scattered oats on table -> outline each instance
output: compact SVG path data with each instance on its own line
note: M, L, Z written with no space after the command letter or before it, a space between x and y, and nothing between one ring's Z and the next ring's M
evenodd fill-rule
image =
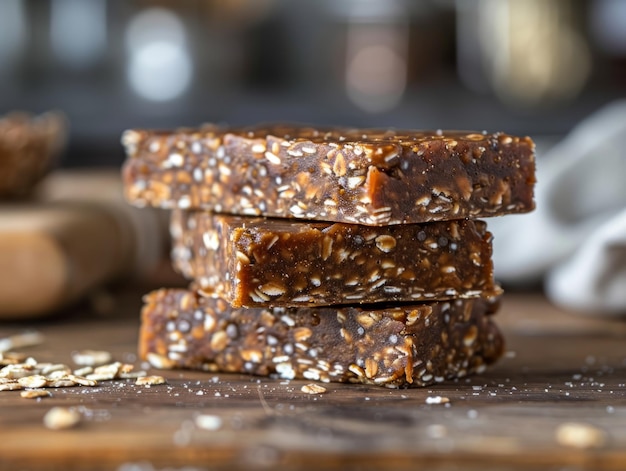
M27 389L73 387L78 385L88 387L98 386L98 382L117 379L134 379L146 376L146 372L141 370L134 371L134 365L115 362L96 367L88 366L80 368L73 372L66 364L40 363L31 357L19 356L13 353L10 358L19 358L23 361L19 363L12 362L5 365L0 365L0 391ZM29 393L22 397L31 397Z

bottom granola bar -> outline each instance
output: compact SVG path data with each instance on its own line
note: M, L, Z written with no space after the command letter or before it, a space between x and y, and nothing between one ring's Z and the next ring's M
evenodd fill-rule
M216 297L204 297L198 292L179 289L162 289L145 295L139 344L140 356L159 368L187 368L214 371L247 373L291 379L302 378L322 381L348 382L383 385L389 387L408 386L422 386L479 372L499 358L503 350L503 338L490 317L498 308L497 300L469 299L368 309L364 307L270 308L233 308L223 299Z

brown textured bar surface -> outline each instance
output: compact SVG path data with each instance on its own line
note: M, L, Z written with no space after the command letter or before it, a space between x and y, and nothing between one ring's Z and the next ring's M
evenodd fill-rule
M225 300L215 297L204 297L193 291L161 289L145 296L139 344L139 355L157 368L188 368L212 371L237 372L291 379L300 378L323 381L366 383L393 387L409 385L422 386L479 372L499 357L503 350L503 341L499 331L488 315L497 310L497 301L480 298L371 309L351 307L339 308L231 308Z
M535 180L534 144L530 138L497 133L491 134L461 132L393 131L346 129L325 130L302 127L273 126L244 129L222 129L214 127L166 132L131 130L125 132L122 139L128 157L123 170L127 198L137 206L150 205L167 208L200 209L244 215L299 218L373 225L413 223L464 218L478 218L531 211L534 207L533 192Z
M378 227L339 223L313 222L221 215L203 211L177 211L172 212L171 231L173 242L172 258L175 268L187 277L196 281L201 288L209 289L224 297L234 306L314 306L401 301L410 301L493 296L501 292L493 278L491 235L482 221L463 220Z

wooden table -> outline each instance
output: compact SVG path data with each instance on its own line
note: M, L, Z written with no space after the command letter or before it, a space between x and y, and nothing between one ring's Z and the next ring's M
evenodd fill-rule
M162 372L169 384L149 388L137 386L130 380L107 382L95 388L78 387L53 390L53 397L37 400L22 399L17 391L0 392L0 464L2 469L102 469L126 471L147 471L167 468L191 470L252 469L499 469L626 469L626 322L580 318L550 306L539 294L508 294L498 318L509 344L505 358L482 375L425 389L400 390L340 384L326 385L327 393L312 396L301 391L303 381L284 381L235 375L172 371ZM111 314L92 314L85 308L48 321L0 325L0 337L35 328L46 336L43 344L26 350L40 361L71 363L71 351L88 348L109 350L121 361L135 361L140 296L136 290L119 294ZM47 430L41 419L52 406L76 407L84 418L77 428L59 431ZM569 429L581 434L579 447L558 435L565 423L577 423ZM449 398L449 404L427 404L426 399L438 396ZM209 428L198 427L197 416L208 416Z

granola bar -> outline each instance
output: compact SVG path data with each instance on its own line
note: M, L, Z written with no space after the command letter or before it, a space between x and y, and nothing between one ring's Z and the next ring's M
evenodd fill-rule
M158 368L186 368L214 371L246 373L290 379L299 378L325 382L349 382L382 385L389 387L422 386L483 371L486 366L498 359L503 350L503 338L489 316L497 310L497 300L480 298L387 307L251 308L232 308L226 300L218 297L205 297L194 291L161 289L145 296L139 343L139 355Z
M533 191L535 180L534 144L530 138L497 133L359 130L355 129L320 129L279 126L244 129L225 129L208 126L204 128L169 132L130 130L125 132L122 140L128 156L123 172L127 199L137 206L151 205L166 208L200 209L244 215L258 215L286 218L299 218L380 226L384 225L485 217L530 211L534 208Z
M173 243L172 257L175 268L185 276L196 281L199 287L214 291L229 301L233 307L250 306L315 306L400 301L410 301L493 296L500 293L500 288L494 283L493 274L491 235L482 221L462 220L378 227L339 223L314 222L221 215L203 211L176 210L172 213L171 228Z

